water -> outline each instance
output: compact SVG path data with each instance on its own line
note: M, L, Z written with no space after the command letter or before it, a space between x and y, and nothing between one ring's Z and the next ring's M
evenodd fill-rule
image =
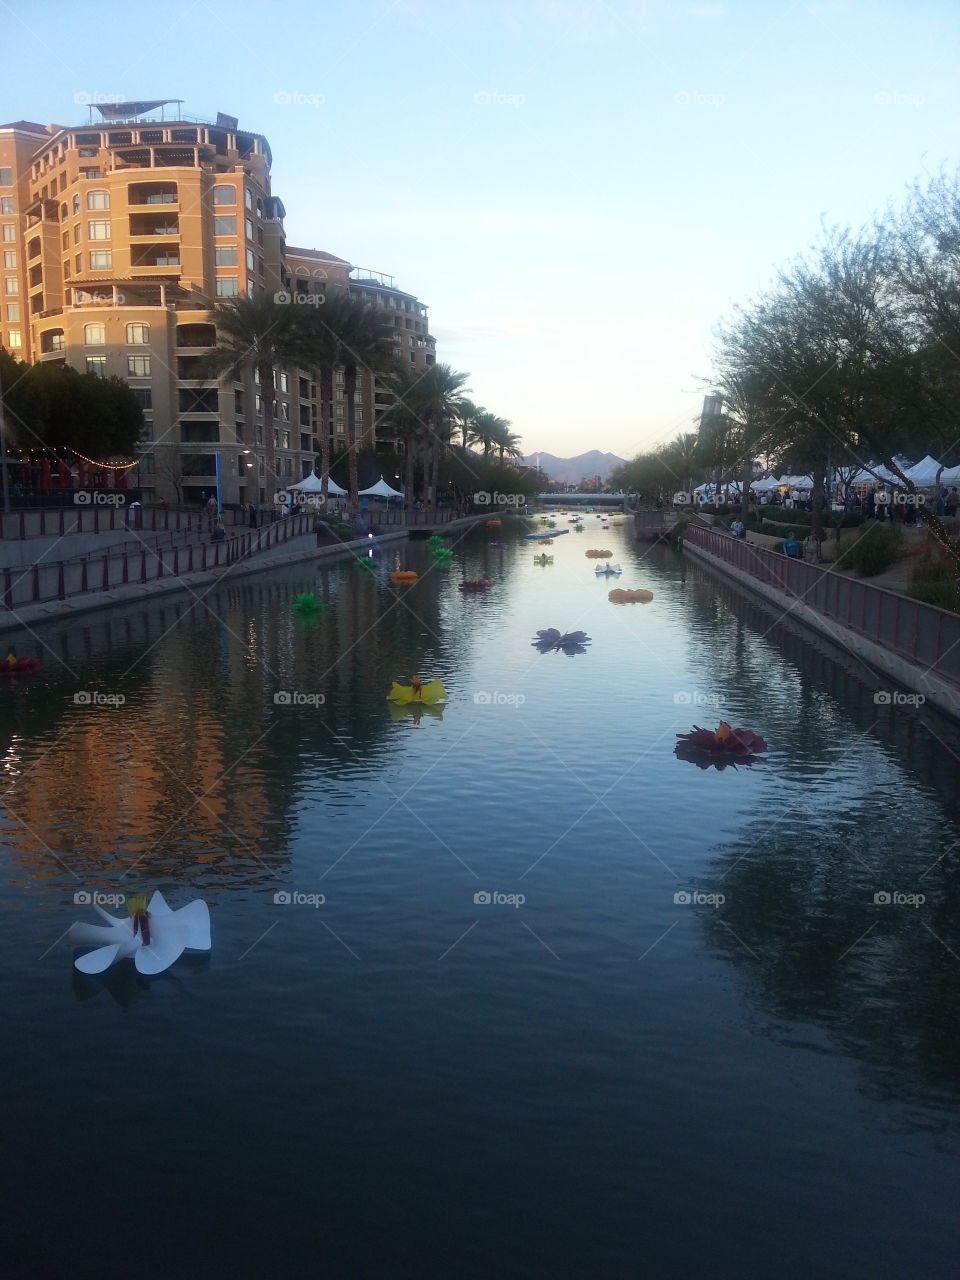
M38 631L48 649L41 678L0 689L5 799L0 851L4 1007L14 1036L3 1059L8 1181L5 1277L94 1273L197 1277L318 1274L350 1280L457 1277L955 1276L959 1025L957 732L931 714L873 704L882 681L667 549L637 547L593 519L587 533L558 537L543 569L510 530L469 533L452 562L399 593L348 564L275 571L194 597L184 594ZM73 902L77 890L128 893L156 888L177 905L201 895L211 904L215 947L148 981L123 965L96 979L73 972L63 931L92 911ZM770 754L755 768L706 772L673 757L674 733L723 717L765 736ZM450 697L441 717L392 716L384 694L413 673L443 679ZM529 640L546 626L589 633L585 655L538 654ZM596 578L586 547L609 547L626 570L619 583ZM331 609L310 625L289 608L299 590L317 590ZM651 605L608 604L612 585L652 589ZM463 598L458 579L490 577L489 595ZM276 692L326 697L323 706L275 704ZM77 692L126 699L120 706L75 703ZM426 570L427 547L411 543L403 562ZM921 906L873 901L893 892L925 896ZM17 650L39 654L37 640L24 633Z

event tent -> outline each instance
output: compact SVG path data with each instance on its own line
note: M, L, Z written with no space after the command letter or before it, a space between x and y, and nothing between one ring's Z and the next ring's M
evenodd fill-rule
M299 482L287 485L287 489L301 492L302 493L322 493L322 480L312 473ZM328 496L334 497L345 496L347 491L340 486L328 476L327 487Z
M359 496L377 497L386 498L403 498L403 493L393 489L385 482L381 476L377 483L364 490L359 491Z
M937 475L941 468L941 464L928 455L919 462L905 471L905 475L918 487L933 487L937 481Z
M770 476L758 481L754 481L751 485L751 490L763 492L769 491L779 488L779 482L776 477Z

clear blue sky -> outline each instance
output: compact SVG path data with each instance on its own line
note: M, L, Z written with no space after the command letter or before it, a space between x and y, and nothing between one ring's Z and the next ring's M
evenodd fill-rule
M77 94L184 98L188 114L229 113L270 138L275 191L286 203L288 242L333 251L360 266L385 271L429 304L440 358L470 372L474 399L513 421L527 447L565 455L596 447L627 456L686 427L698 411L715 322L768 281L775 267L815 239L821 219L858 223L902 196L907 181L955 162L960 141L960 5L957 0L685 3L633 0L306 0L269 4L237 0L169 0L152 8L105 0L92 7L49 0L35 6L3 7L1 116L67 124L87 120Z

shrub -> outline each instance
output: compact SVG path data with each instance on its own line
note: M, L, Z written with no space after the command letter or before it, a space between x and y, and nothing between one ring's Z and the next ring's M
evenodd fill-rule
M928 560L917 565L913 570L909 594L917 600L949 610L960 613L960 584L947 561L939 560Z
M838 568L851 569L865 576L872 576L882 572L893 565L897 558L901 540L900 529L893 527L874 524L852 538L841 542L835 561Z

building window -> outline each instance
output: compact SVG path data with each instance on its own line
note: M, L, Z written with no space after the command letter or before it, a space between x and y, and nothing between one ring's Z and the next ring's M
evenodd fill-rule
M279 375L279 387L280 391L286 393L289 389L289 383L288 374L282 370Z
M0 169L0 186L12 186L13 182L12 169L10 168L4 167Z
M110 205L108 192L104 190L92 190L87 193L87 210L104 210L109 209Z
M248 217L245 221L246 238L253 241L254 233L253 222Z
M16 252L14 251L4 251L3 256L3 266L7 269L15 269L17 265Z
M336 405L335 413L337 418L344 418L344 407L341 403Z
M238 292L238 281L236 277L217 277L216 282L216 296L221 297L228 297L237 296Z
M141 377L149 377L151 372L150 357L143 355L128 355L127 360L128 376Z
M236 201L236 195L233 186L219 185L213 187L213 201L214 205L233 205Z
M73 240L74 244L79 244L81 239L81 228L79 223L73 227Z
M148 411L152 410L152 389L138 387L132 389L134 395L140 407L144 411Z
M342 387L336 387L335 397L338 402L342 402L345 398L345 393Z
M150 338L150 329L149 325L141 323L131 323L126 325L126 342L130 345L148 345Z
M88 356L86 359L86 372L101 377L106 377L106 356Z
M284 430L282 433L282 447L285 449L290 449L290 438L291 434L289 430Z
M8 322L19 322L21 317L20 312L20 307L19 303L6 304L6 318Z
M62 233L62 248L65 252L69 249L70 241L69 236L69 232L66 231Z
M256 211L258 218L263 218L263 205L261 199L257 197L256 204Z
M3 224L2 231L2 240L5 242L13 242L16 238L15 224Z
M336 431L338 435L344 434L345 428L343 422L336 422Z
M21 331L18 329L8 329L8 340L7 344L10 350L22 348L22 342Z
M252 194L249 188L245 188L244 196L245 202L245 207L248 209L252 209Z
M215 265L220 266L233 266L237 265L237 252L235 248L219 247L215 247Z
M105 325L98 323L93 323L84 325L84 341L85 345L105 345Z
M0 213L7 215L12 215L15 211L13 197L2 197L0 200Z
M99 168L82 168L80 171L81 178L88 180L99 180L102 176L101 172Z
M236 217L232 216L219 216L214 218L214 235L219 236L236 235Z
M290 407L288 402L283 401L279 403L280 416L281 420L288 422L290 421Z
M9 296L12 295L18 295L19 291L18 282L15 277L6 277L4 280L4 293Z
M112 268L112 251L91 251L89 255L90 265L91 271L98 270L103 270Z
M155 460L153 454L145 454L140 457L138 465L141 473L150 475L155 474Z
M246 264L247 270L252 272L254 269L254 254L252 249L246 249Z
M360 426L363 422L363 410L359 408L355 412L355 422Z
M255 413L257 417L263 417L263 401L260 394L255 394Z
M75 257L75 268L78 273L82 271L82 254L78 253Z
M107 220L99 221L88 221L88 237L92 240L106 240L111 238L110 229L110 222Z
M79 158L95 158L98 154L98 148L89 146L78 147L78 154Z

